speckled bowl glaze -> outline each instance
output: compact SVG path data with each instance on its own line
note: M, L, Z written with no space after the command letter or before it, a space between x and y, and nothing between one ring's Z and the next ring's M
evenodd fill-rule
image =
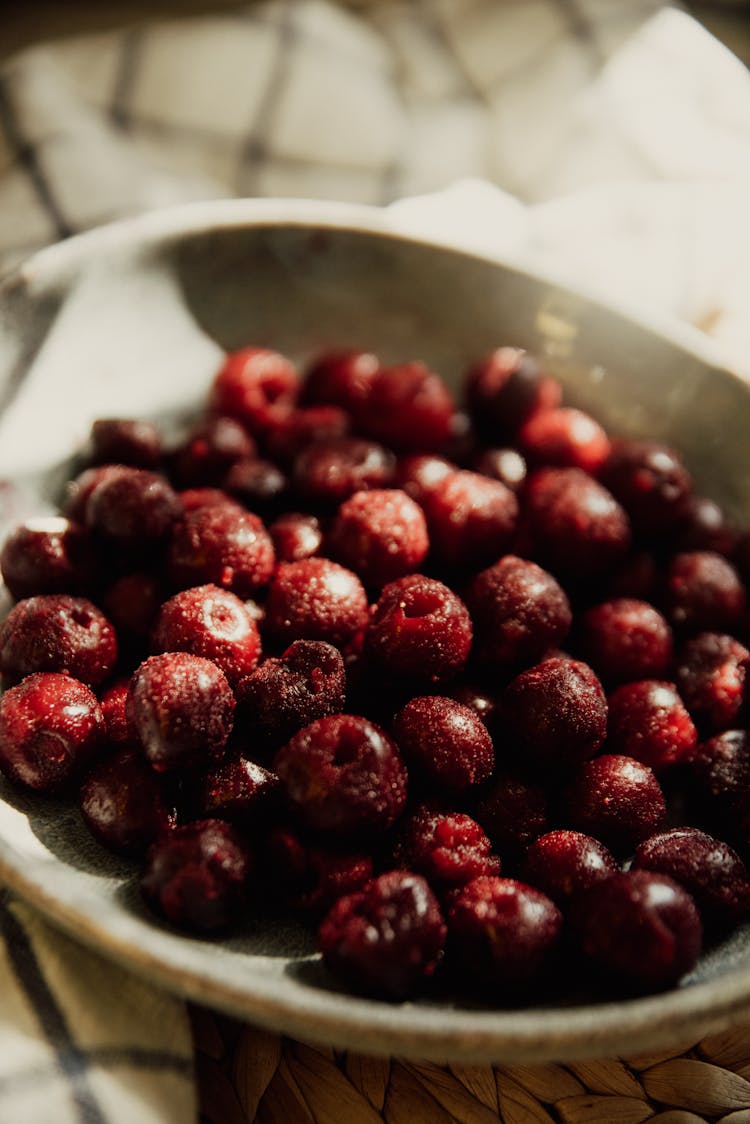
M563 381L570 400L591 410L612 429L664 438L680 447L702 488L750 524L750 386L716 363L700 334L633 319L586 296L505 264L393 232L387 214L364 208L290 201L241 201L191 205L102 228L36 255L0 285L0 476L13 482L0 488L0 525L50 505L93 416L182 414L200 402L223 349L251 342L274 346L301 360L326 347L366 346L392 360L420 357L454 381L470 359L503 342L539 351ZM525 1011L429 1000L395 1006L344 995L324 972L309 932L272 916L257 916L230 940L208 941L184 937L154 922L142 906L131 868L96 846L69 805L20 795L0 785L0 878L74 936L164 986L287 1034L370 1052L460 1061L551 1060L640 1052L717 1030L750 1013L750 929L743 928L705 957L683 986L667 993L617 1002L556 992Z

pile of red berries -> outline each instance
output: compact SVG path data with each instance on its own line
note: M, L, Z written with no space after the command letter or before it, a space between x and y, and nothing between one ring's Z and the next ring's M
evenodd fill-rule
M83 820L103 846L142 861L142 892L157 914L178 927L210 934L236 923L264 897L316 919L326 965L353 989L396 1000L447 982L501 1003L532 998L560 969L597 979L600 989L641 991L670 987L694 967L703 941L721 938L750 912L750 882L742 857L750 849L749 536L733 529L716 503L699 495L678 453L654 440L611 438L591 416L561 403L561 387L523 350L500 348L467 372L460 406L441 378L419 361L388 368L367 352L324 355L301 379L290 361L270 349L246 348L229 356L212 384L207 414L171 449L150 422L105 418L94 423L88 465L69 485L61 516L21 525L4 542L0 568L15 605L0 626L0 769L12 782L41 793L77 792Z

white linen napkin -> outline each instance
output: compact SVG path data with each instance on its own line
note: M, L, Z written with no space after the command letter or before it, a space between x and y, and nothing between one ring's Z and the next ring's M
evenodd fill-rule
M237 195L291 195L389 204L393 228L424 232L531 266L539 265L635 308L671 315L711 331L728 362L750 373L750 226L746 218L750 164L750 77L738 60L684 13L652 0L425 0L418 4L390 0L346 8L327 0L270 0L220 14L146 25L35 48L7 62L0 72L0 260L7 267L35 248L106 220L187 199ZM0 906L0 1120L36 1123L54 1102L57 1122L186 1122L196 1111L190 1071L190 1040L184 1005L52 931L20 902Z

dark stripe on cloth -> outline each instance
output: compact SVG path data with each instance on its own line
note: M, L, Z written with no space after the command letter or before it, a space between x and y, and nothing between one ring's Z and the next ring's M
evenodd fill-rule
M69 1082L73 1102L82 1124L106 1124L106 1120L96 1100L88 1079L89 1060L85 1052L76 1045L69 1030L65 1016L58 1004L45 978L26 931L4 902L0 902L0 927L5 937L9 958L18 980L32 1005L46 1037L56 1053L57 1065Z
M192 1060L168 1052L135 1048L104 1047L91 1049L87 1053L90 1068L109 1069L130 1068L153 1072L171 1072L192 1080L193 1070ZM59 1083L59 1068L54 1061L47 1065L35 1065L8 1075L0 1083L0 1109L4 1098L8 1102L14 1097L22 1096L33 1087L38 1087L42 1083Z
M71 235L73 230L64 217L41 167L37 153L33 146L25 140L20 131L11 99L7 87L7 80L0 75L0 127L4 132L11 147L20 163L25 170L38 198L54 225L56 238L61 239Z
M130 103L141 55L141 45L144 32L139 28L132 28L123 36L120 48L120 53L110 109L110 117L114 124L121 128L126 128L131 121Z
M273 131L272 126L273 117L286 81L291 51L296 37L296 29L294 23L294 0L287 0L277 32L277 45L274 63L266 89L261 98L254 122L240 156L241 164L240 174L242 182L238 185L243 194L249 194L247 187L247 177L257 172L269 153L269 147Z

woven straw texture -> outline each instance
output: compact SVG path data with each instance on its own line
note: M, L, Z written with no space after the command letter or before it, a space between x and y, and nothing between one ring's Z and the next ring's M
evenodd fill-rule
M750 1024L668 1050L624 1059L566 1064L491 1066L442 1066L429 1062L374 1058L287 1039L196 1008L192 1010L202 1124L375 1124L380 1120L393 1124L489 1124L499 1120L509 1124L636 1124L647 1119L655 1124L750 1124Z

